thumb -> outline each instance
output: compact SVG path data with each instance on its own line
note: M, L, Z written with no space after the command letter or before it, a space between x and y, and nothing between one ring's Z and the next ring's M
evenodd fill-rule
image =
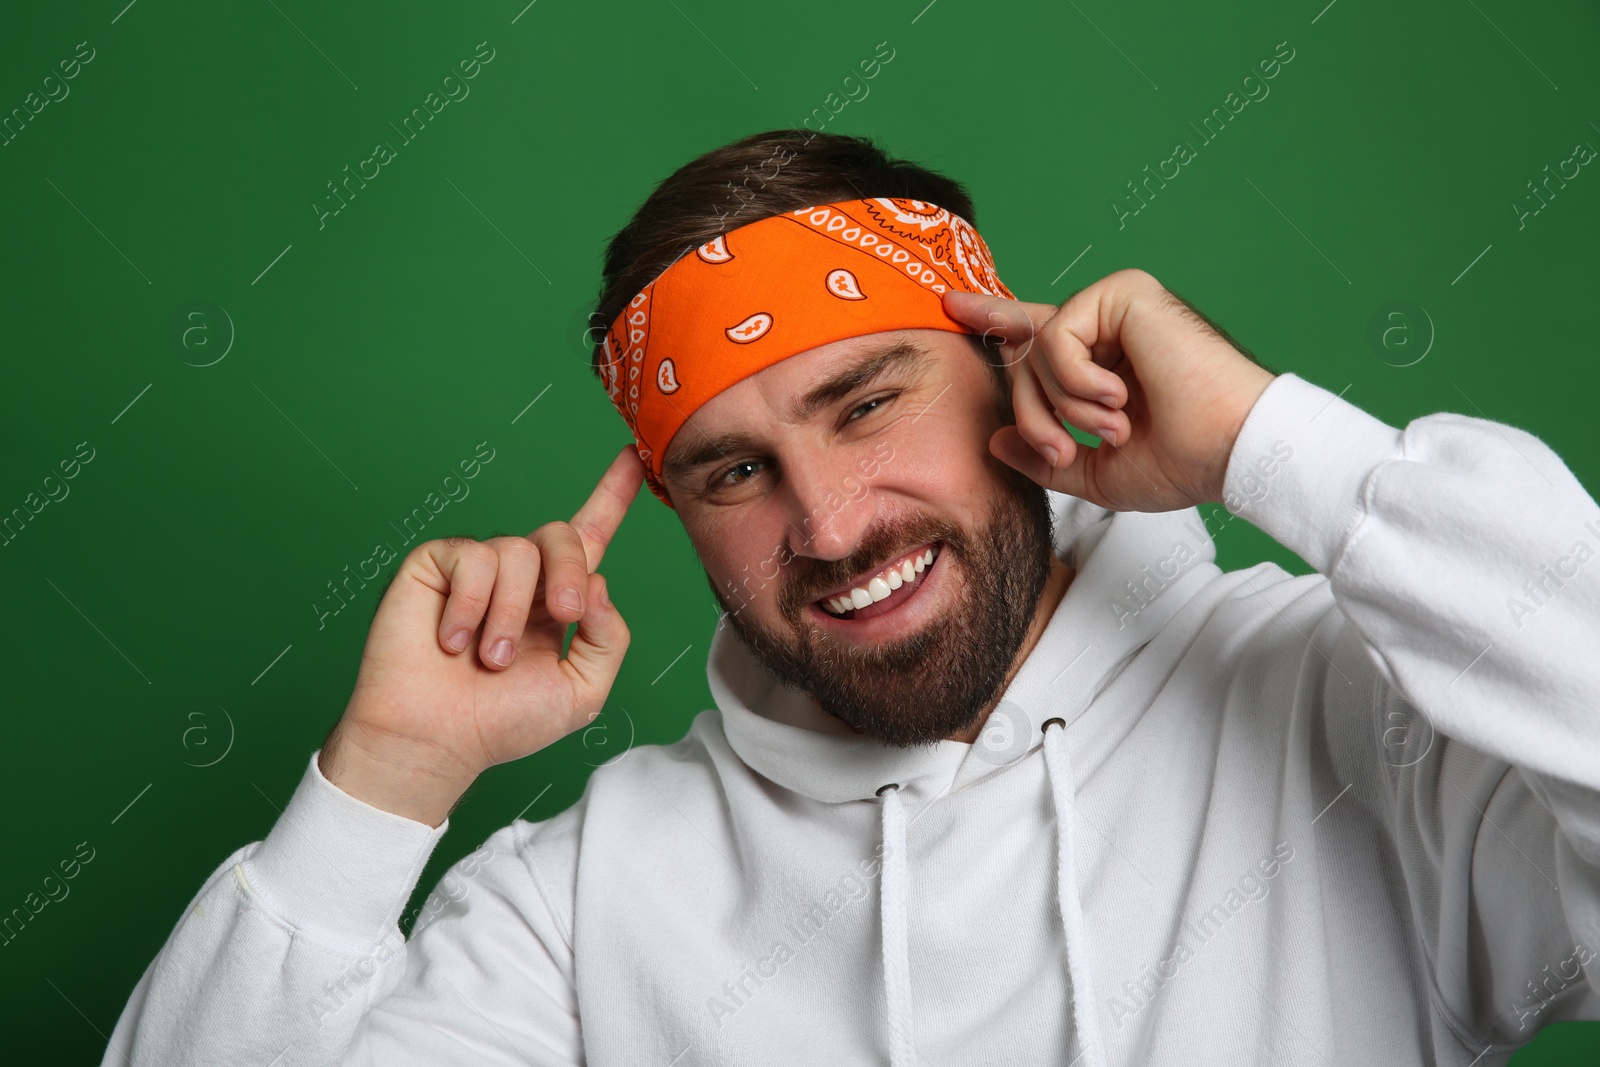
M600 710L621 667L631 635L619 612L610 602L605 578L598 573L589 574L585 598L585 613L579 618L564 663L575 676L573 683L575 700L574 719L578 726L585 725Z

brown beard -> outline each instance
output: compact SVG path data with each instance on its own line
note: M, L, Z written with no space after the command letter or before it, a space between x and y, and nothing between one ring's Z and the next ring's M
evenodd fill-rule
M1005 464L994 506L982 527L971 531L931 518L871 529L848 559L830 561L795 556L784 568L776 606L789 628L775 632L747 618L711 584L740 640L754 657L785 686L809 694L823 709L863 734L897 747L928 745L971 729L986 706L997 697L1031 625L1048 578L1054 547L1054 523L1044 488ZM943 580L954 580L956 606L914 634L869 648L843 643L803 618L807 607L822 594L893 558L895 553L932 541L943 542L935 566L950 568Z

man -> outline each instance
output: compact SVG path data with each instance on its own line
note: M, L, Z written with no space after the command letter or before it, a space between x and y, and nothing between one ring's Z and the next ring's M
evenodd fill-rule
M1547 1021L1600 1016L1600 673L1599 508L1545 444L1510 426L1444 413L1393 428L1295 374L1272 375L1143 271L1118 270L1056 307L1017 301L1000 281L961 186L852 138L773 130L704 155L665 180L609 246L595 369L633 434L577 515L522 537L428 542L410 553L381 601L350 704L271 833L218 867L134 992L110 1042L106 1064L444 1064L1501 1063ZM546 746L599 714L629 641L598 564L642 481L679 514L724 612L707 664L715 703L675 745L642 747L593 773L579 803L543 823L513 822L452 870L407 942L395 923L455 803L478 773ZM1195 506L1211 500L1261 526L1320 572L1297 578L1268 563L1224 574ZM1085 448L1061 421L1103 439Z

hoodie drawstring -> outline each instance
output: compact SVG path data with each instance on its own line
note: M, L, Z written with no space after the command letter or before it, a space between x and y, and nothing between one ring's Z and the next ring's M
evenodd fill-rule
M1084 919L1076 877L1073 828L1075 784L1064 736L1065 721L1054 717L1043 725L1043 751L1057 825L1057 900L1065 934L1074 1026L1080 1051L1073 1064L1081 1061L1085 1067L1106 1067L1106 1053L1100 1032L1088 964ZM876 792L882 800L882 864L880 890L880 918L889 1037L890 1067L914 1067L916 1060L907 927L906 821L898 783L889 783Z
M1058 904L1065 933L1067 964L1070 979L1074 1023L1080 1051L1078 1055L1086 1067L1105 1067L1107 1061L1098 1021L1089 969L1084 921L1075 868L1073 799L1076 787L1064 734L1065 722L1060 718L1052 718L1043 723L1043 751L1057 821L1058 883Z
M879 788L878 794L882 799L882 836L883 848L880 896L882 939L891 1067L914 1067L916 1060L913 1042L914 1020L911 996L907 922L906 857L905 852L906 830L904 810L897 783Z

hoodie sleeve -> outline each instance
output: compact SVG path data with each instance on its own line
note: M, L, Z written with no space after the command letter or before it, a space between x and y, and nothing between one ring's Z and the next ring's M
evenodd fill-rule
M408 977L428 971L435 985L470 985L474 950L488 940L525 933L542 923L556 945L563 944L554 924L540 916L512 931L472 926L479 944L450 946L446 937L427 937L426 924L472 896L490 900L516 882L509 864L491 862L508 853L512 826L495 834L483 848L453 866L424 907L409 945L397 921L448 821L436 828L369 806L322 777L315 752L291 800L265 839L236 851L206 881L135 988L109 1040L102 1067L183 1067L228 1063L288 1067L383 1063L387 1067L415 1067L460 1062L463 1047L474 1049L473 1062L566 1065L582 1061L568 1054L576 1041L576 1014L554 962L541 974L550 999L517 1005L523 1026L547 1028L549 1055L531 1060L514 1056L498 1043L493 1021L513 994L474 1004L456 1002L450 1011L392 996ZM435 1031L430 1041L401 1041L426 1027ZM430 1012L446 1020L444 1030L426 1020Z
M418 917L408 944L409 962L395 989L362 1018L346 1067L389 1067L394 1064L450 1065L465 1062L503 1067L581 1067L584 1061L571 936L578 840L585 800L543 823L516 822L495 832L480 849L448 871Z
M1555 453L1535 436L1506 424L1449 413L1426 415L1398 430L1295 374L1275 378L1251 410L1229 459L1223 506L1264 530L1327 578L1334 602L1365 649L1379 679L1367 721L1329 722L1380 771L1393 843L1441 1012L1459 1040L1473 1050L1520 1045L1551 1020L1600 1017L1600 650L1600 508Z

